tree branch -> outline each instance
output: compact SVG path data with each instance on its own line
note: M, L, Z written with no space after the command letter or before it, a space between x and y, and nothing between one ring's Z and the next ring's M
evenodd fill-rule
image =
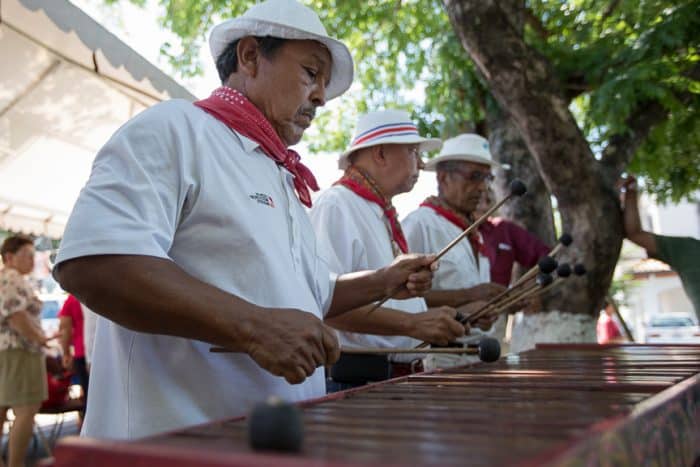
M652 128L666 119L670 111L657 101L646 101L639 104L631 113L626 122L627 131L612 136L602 153L601 162L604 176L611 182L616 181L626 169L639 147L643 144ZM690 90L677 95L678 100L684 105L689 104L695 96Z
M601 160L603 173L609 180L616 181L625 170L638 149L643 143L653 127L667 118L670 111L657 101L646 101L640 103L630 114L625 125L628 129L625 133L614 135L610 138L607 146L603 151ZM676 93L676 97L682 105L689 105L697 95L689 91ZM700 77L700 64L696 64L684 73L683 76L697 81Z
M525 17L525 21L538 35L542 40L547 40L550 34L549 31L545 28L540 19L534 13L530 8L525 8L524 11Z

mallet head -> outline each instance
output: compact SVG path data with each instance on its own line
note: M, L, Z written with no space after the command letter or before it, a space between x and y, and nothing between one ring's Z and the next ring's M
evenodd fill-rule
M510 184L510 194L513 196L520 196L524 195L527 191L526 185L520 180L518 179L513 179Z
M538 262L538 267L541 273L548 274L554 271L558 267L558 263L553 257L549 256L543 256Z
M536 283L542 287L543 288L547 286L553 282L553 278L551 274L539 273L536 279Z
M480 360L484 362L492 362L497 361L500 357L501 351L501 347L499 342L496 338L484 337L480 339L478 347Z
M558 240L563 246L568 247L573 241L573 239L571 235L567 233L563 233L559 238L559 240Z
M567 263L561 263L557 268L557 276L560 277L565 278L570 276L572 272L572 270L571 266Z

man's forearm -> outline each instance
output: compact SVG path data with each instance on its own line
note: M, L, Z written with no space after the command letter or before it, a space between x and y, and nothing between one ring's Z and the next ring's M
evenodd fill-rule
M62 351L63 355L70 355L70 342L72 339L72 322L70 318L66 317L60 317L59 337L59 341Z
M329 319L342 313L359 308L371 302L381 300L387 292L385 283L381 276L382 272L378 271L360 271L341 275L337 277L331 305L326 317Z
M60 264L57 274L61 286L93 310L118 324L135 331L176 336L208 342L226 347L232 350L245 351L260 315L258 307L242 299L192 277L171 261L148 256L114 255L103 255L72 259Z
M412 314L389 308L382 307L370 312L373 305L368 305L341 314L335 317L324 319L325 323L336 329L344 331L378 335L408 335L411 331L410 323Z
M29 314L25 311L19 311L11 315L8 320L9 325L13 330L19 334L25 339L36 344L42 345L45 340L45 336L42 330L35 325L31 320Z
M457 307L469 301L467 289L455 289L453 290L431 290L424 295L428 307L435 307L444 306Z
M638 209L638 199L636 191L629 191L626 195L625 199L624 214L624 222L625 234L628 239L634 243L646 249L649 256L656 256L656 242L653 234L642 229L640 217Z

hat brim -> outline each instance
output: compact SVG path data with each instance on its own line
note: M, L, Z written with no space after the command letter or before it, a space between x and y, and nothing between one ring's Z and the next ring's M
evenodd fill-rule
M330 37L322 36L286 25L259 19L239 17L218 24L211 32L209 43L212 56L216 62L219 56L231 42L235 41L247 36L255 36L262 37L267 36L293 40L314 40L324 45L329 51L332 61L330 82L326 88L326 100L330 100L343 94L352 84L354 73L353 60L349 50L343 43Z
M442 162L451 161L459 161L472 162L491 166L493 168L502 168L501 164L490 159L474 155L458 154L453 154L451 155L439 156L429 160L425 164L424 170L429 171L435 171L438 164Z
M338 162L339 169L344 170L348 167L348 156L354 152L363 148L386 144L419 144L418 152L428 152L440 149L442 145L442 141L440 139L432 138L424 138L419 136L409 135L404 136L397 136L387 137L384 141L380 138L376 139L350 147L340 155Z

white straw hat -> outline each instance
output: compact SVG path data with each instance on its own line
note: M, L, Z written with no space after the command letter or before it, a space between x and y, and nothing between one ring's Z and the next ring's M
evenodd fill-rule
M349 50L342 42L329 37L317 14L311 9L293 0L267 0L248 9L242 16L225 21L215 26L210 35L209 42L211 53L215 62L230 43L247 36L269 36L279 38L297 40L315 40L327 47L332 57L332 65L330 81L326 89L326 99L329 100L342 94L350 87L353 79L353 60Z
M420 136L416 125L412 122L408 112L397 110L382 110L368 113L360 116L357 123L355 133L350 146L339 157L338 166L342 171L348 167L348 156L353 152L359 149L384 144L419 144L419 151L424 152L439 149L442 144L441 140L433 138L425 138Z
M451 161L466 161L489 165L492 167L500 167L501 165L494 161L489 149L489 145L488 140L476 134L462 134L445 141L438 156L429 160L425 164L425 170L434 171L440 162Z

